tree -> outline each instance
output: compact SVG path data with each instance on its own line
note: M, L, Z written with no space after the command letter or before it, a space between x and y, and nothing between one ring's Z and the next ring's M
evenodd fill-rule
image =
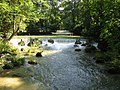
M4 41L8 41L11 40L12 37L17 34L17 32L21 30L25 30L26 27L28 22L30 21L28 20L36 20L34 21L38 20L39 11L38 13L37 8L35 5L32 0L3 0L1 1L0 2L0 11L1 9L0 16L1 19L0 24L1 22L0 29L1 35Z

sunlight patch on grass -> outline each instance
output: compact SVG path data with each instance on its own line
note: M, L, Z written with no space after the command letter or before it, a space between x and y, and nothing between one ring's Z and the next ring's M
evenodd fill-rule
M1 89L5 90L6 90L8 89L6 88L10 88L8 90L10 89L14 90L15 89L22 85L23 84L23 80L22 82L21 78L17 78L7 77L4 77L0 78L0 89L1 90ZM5 89L3 89L3 86L5 88ZM1 87L2 87L2 88L1 88Z
M26 83L20 78L7 77L3 77L1 78L0 76L0 90L37 90L38 88L38 84L37 83L31 84L30 84L26 82ZM41 90L42 90L42 89L41 88Z

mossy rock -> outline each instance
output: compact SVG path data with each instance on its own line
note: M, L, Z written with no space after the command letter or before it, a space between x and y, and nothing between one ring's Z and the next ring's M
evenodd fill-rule
M30 64L36 65L37 63L37 61L35 60L31 60L27 62Z
M81 51L81 49L80 48L76 48L75 51Z
M81 44L80 40L76 40L75 43L76 44Z
M37 52L39 53L36 53L36 57L42 57L42 56L41 52Z
M84 43L80 46L86 46L86 44Z
M18 44L20 46L25 46L25 42L21 39L20 43L19 41Z
M22 47L20 51L24 51L24 47L23 49Z
M48 42L53 44L54 42L54 40L50 39L49 38Z
M95 46L88 46L85 48L85 52L88 53L92 53L96 51L97 50Z
M29 41L31 42L28 43L28 46L33 47L39 47L42 43L43 42L37 39L33 39Z
M75 44L74 47L79 47L79 45L77 44Z

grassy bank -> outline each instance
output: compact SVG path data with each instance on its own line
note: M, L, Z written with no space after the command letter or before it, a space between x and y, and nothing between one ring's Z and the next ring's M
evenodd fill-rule
M39 35L41 36L35 35L31 35L29 36L14 36L14 38L72 38L70 39L79 38L83 38L83 36L73 36L61 35Z

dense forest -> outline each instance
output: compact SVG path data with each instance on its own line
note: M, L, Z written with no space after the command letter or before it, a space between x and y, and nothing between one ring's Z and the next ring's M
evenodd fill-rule
M3 45L5 47L2 43L7 42L13 38L13 36L17 35L17 33L20 34L24 34L28 35L35 34L51 34L51 32L55 32L57 30L69 30L69 31L74 33L74 35L81 35L86 37L89 39L89 43L93 41L98 42L98 47L101 51L98 56L99 57L100 57L102 53L102 59L104 58L105 62L109 61L109 64L107 63L110 68L117 70L120 72L120 0L0 0L0 34L1 38L0 49L1 53L3 49Z

